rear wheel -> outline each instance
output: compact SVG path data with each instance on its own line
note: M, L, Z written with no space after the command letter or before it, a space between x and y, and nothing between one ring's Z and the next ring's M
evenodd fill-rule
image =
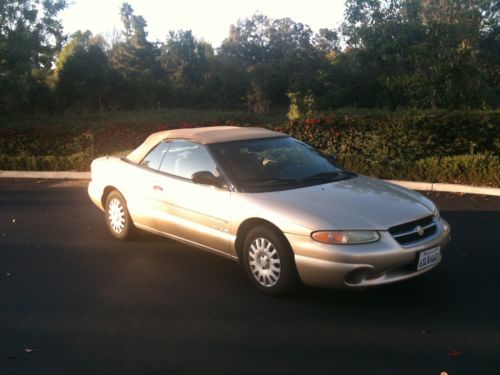
M127 208L125 199L123 197L119 192L115 190L108 195L105 206L105 216L108 229L112 236L118 239L123 240L130 239L135 232L135 228L131 219Z
M283 235L273 228L266 226L257 226L250 231L245 239L243 251L242 255L243 259L243 265L246 275L253 286L263 293L273 295L281 295L288 294L296 289L299 283L292 250Z

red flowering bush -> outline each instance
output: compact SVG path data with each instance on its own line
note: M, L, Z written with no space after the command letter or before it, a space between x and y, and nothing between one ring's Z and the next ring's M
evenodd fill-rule
M373 162L382 162L386 160L414 160L434 156L440 157L478 152L491 152L498 155L500 151L500 111L481 112L444 112L440 111L392 113L386 112L373 113L360 111L349 113L336 112L326 115L292 121L279 129L318 148L338 155L351 154L365 157Z
M433 181L498 185L500 178L499 162L500 146L500 113L496 111L457 112L427 111L395 113L353 111L355 112L339 112L291 121L279 129L327 153L335 155L338 161L346 167L359 173L385 178L404 179L421 179ZM439 173L439 164L445 166ZM473 158L465 156L478 156Z
M95 158L102 155L119 153L136 148L153 132L177 128L191 128L195 126L205 126L205 124L194 124L187 122L181 122L174 125L152 123L139 125L135 124L124 125L117 123L111 123L102 128L69 129L61 127L38 127L21 129L9 128L2 128L0 134L0 169L9 170L89 170L91 161Z
M245 113L230 113L208 112L185 112L172 114L180 117L170 121L156 118L143 119L149 113L133 113L138 117L94 125L97 121L74 125L33 125L21 127L0 127L0 170L89 170L90 163L96 157L108 154L124 153L137 147L150 133L169 129L221 125L244 126L249 125L273 128L289 134L319 149L336 156L338 161L348 169L364 174L385 178L422 180L498 186L500 182L500 111L422 111L390 112L354 110L350 111L340 111L289 121L280 127L270 125L277 121L272 115L267 118ZM179 120L189 116L197 116L193 121Z

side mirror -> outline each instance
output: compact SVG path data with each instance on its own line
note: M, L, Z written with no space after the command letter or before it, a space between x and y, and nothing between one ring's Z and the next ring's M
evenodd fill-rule
M209 171L200 171L192 174L191 179L194 183L218 187L222 187L224 185L223 184L222 180L214 175Z

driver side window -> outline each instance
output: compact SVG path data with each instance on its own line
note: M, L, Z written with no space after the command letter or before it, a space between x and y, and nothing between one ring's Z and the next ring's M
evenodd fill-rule
M170 145L160 166L160 171L183 178L190 179L194 173L202 171L208 171L218 177L219 175L216 164L212 159L206 148L202 145L187 141L181 140L171 141Z
M140 165L152 169L157 170L159 169L165 154L167 151L170 143L162 142L155 147L151 150L145 158L141 161Z

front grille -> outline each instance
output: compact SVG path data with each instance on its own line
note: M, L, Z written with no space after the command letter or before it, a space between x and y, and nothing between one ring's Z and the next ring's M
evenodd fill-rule
M395 226L389 228L389 232L395 239L398 243L404 246L412 244L423 240L431 236L436 233L437 228L436 223L433 216L429 216L418 220ZM423 234L419 234L418 230L420 226L422 231L423 229Z

